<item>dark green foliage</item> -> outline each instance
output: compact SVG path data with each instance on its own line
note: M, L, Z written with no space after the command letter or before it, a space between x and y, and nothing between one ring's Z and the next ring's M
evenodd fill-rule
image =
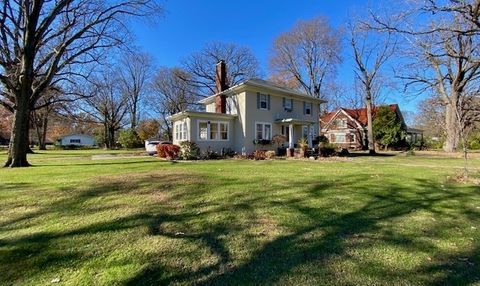
M180 143L180 147L181 151L180 152L180 156L185 160L195 160L199 159L200 155L200 149L196 143L188 141L185 141Z
M320 156L325 157L335 156L337 147L335 144L327 143L321 143L319 149Z
M322 135L315 137L313 141L313 144L316 145L316 144L329 143L329 141L327 137L323 135Z
M470 137L468 141L468 148L471 150L480 150L480 132L474 132Z
M132 129L126 129L128 130L124 130L120 131L118 141L120 145L124 148L137 148L142 147L142 142L138 135L136 131Z
M373 131L376 142L386 148L391 147L397 147L404 143L404 140L406 136L406 127L394 111L393 111L387 106L380 106L377 112L373 121Z

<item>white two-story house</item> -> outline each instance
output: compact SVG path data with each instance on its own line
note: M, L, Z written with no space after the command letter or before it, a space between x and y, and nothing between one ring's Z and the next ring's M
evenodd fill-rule
M170 116L173 124L173 144L179 144L183 141L191 141L197 143L201 150L213 150L218 152L222 150L230 149L240 154L253 152L257 149L275 150L277 146L268 142L276 135L284 135L287 140L284 147L294 148L300 138L305 137L311 146L313 138L319 134L319 114L320 106L324 101L292 89L282 87L268 81L257 79L251 79L229 88L225 87L225 63L222 61L217 64L217 93L198 102L205 106L205 112L191 111L184 111Z

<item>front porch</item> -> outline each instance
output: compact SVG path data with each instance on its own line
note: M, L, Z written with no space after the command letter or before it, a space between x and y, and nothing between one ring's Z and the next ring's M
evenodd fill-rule
M313 138L314 138L316 122L312 121L301 120L292 118L285 118L281 119L276 119L275 123L281 126L281 133L286 137L288 146L285 146L289 149L297 148L297 142L302 138L306 138L308 143L308 148L313 148Z

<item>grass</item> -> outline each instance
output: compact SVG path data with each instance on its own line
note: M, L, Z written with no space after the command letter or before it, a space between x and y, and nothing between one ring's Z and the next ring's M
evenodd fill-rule
M162 285L166 284L259 285L480 285L480 188L472 184L459 184L450 179L462 168L462 159L422 154L417 156L362 157L325 161L214 161L173 163L147 157L91 160L91 156L111 153L97 149L93 151L51 151L34 154L29 158L35 167L23 169L0 169L0 285L46 285L56 278L60 279L59 285ZM480 159L475 158L470 161L474 170L480 169Z

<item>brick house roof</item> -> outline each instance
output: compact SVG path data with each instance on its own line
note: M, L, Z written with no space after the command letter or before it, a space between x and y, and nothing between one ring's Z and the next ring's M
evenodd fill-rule
M367 110L366 108L354 109L340 108L341 111L342 110L355 120L363 127L367 126ZM337 111L330 112L325 114L320 117L320 120L325 124L327 124L331 122L339 111L339 110L335 110ZM391 104L389 105L388 105L391 110L398 114L399 114L399 108L397 104ZM375 107L374 107L372 111L373 115L378 111L379 107L377 106Z

